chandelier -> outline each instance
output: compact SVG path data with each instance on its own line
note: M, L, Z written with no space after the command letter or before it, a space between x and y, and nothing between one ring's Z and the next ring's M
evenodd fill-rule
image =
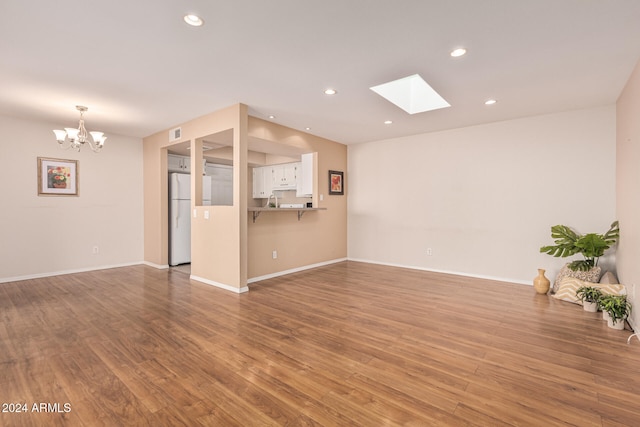
M72 148L79 152L81 147L86 143L95 152L99 152L102 148L107 137L101 132L93 131L88 133L84 125L83 114L89 109L84 106L76 106L76 108L80 113L79 128L65 128L65 130L53 130L56 136L56 139L60 146L65 149ZM90 133L91 139L89 136Z

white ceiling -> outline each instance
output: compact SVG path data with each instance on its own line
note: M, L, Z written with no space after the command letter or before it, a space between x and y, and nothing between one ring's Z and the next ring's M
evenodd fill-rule
M88 130L142 137L239 102L247 104L252 115L266 119L272 113L275 122L302 130L348 144L453 128L514 118L614 103L640 56L640 0L361 0L137 0L133 1L55 0L1 0L0 5L0 114L49 121L64 126L77 125L76 104L90 107L85 117ZM451 108L410 115L376 95L369 87L418 73L451 104ZM202 15L205 26L192 29L181 20L188 12ZM451 59L449 52L460 45L468 49L467 56ZM322 91L329 86L338 90L338 95L326 96ZM487 98L496 98L498 103L490 107L483 105ZM393 125L384 125L383 120L394 120Z

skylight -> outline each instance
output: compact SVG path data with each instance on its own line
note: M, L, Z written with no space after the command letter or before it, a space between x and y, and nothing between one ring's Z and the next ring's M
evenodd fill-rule
M421 78L417 73L410 76L376 86L369 88L411 115L413 114L449 107L451 105L445 100Z

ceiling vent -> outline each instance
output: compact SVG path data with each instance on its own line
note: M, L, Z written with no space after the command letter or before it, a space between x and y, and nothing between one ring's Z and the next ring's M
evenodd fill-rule
M172 142L176 141L181 139L181 127L176 128L172 129L169 132L169 141Z

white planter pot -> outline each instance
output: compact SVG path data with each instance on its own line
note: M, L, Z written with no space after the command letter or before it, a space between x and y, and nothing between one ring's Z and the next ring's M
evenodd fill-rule
M584 311L591 312L597 312L598 310L598 304L595 302L588 302L584 301L583 303L583 307Z
M615 324L614 324L612 319L609 319L608 322L608 327L617 330L623 330L625 325L625 321L620 319L619 318Z
M603 321L604 320L608 322L610 318L610 316L608 312L607 311L603 311L602 313L603 317Z

